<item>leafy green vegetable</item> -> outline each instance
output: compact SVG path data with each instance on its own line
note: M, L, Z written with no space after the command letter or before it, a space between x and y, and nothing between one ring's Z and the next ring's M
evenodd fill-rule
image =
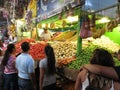
M99 46L96 46L92 44L91 43L88 47L84 48L83 49L77 57L77 59L69 64L68 67L70 68L79 69L82 65L87 64L88 64L90 59L92 55L93 50L97 48Z
M91 44L87 47L83 48L83 49L77 57L77 59L66 66L70 67L68 68L78 69L85 64L88 64L90 59L92 56L93 51L97 48L99 48L99 46L96 46L92 44ZM120 66L120 61L116 58L114 56L113 60L114 58L115 66ZM111 54L112 52L108 50ZM106 49L105 47L104 49Z

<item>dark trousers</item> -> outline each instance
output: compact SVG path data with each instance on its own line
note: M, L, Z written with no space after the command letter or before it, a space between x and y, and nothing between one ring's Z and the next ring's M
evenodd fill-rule
M35 70L36 83L37 85L36 90L39 90L39 73L40 75L39 69L39 65Z
M0 90L4 90L4 87L3 89L4 85L4 66L0 65Z
M25 79L19 78L18 80L19 90L33 90L33 86L31 80L29 79Z
M43 87L43 90L56 90L56 83Z
M17 73L13 73L15 74L4 74L4 90L18 90L18 78Z

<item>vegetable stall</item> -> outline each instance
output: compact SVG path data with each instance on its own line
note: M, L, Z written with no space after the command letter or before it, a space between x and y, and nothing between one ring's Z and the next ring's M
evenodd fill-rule
M31 20L25 19L16 20L17 24L16 27L14 25L10 25L9 28L14 36L15 31L15 27L18 29L16 30L19 40L20 41L16 43L17 53L18 55L21 51L21 50L20 46L22 42L26 41L30 43L30 53L33 58L34 58L35 62L37 62L45 57L44 51L45 45L50 44L53 48L55 53L57 73L58 74L64 79L64 78L70 80L74 82L79 72L80 67L85 64L89 63L89 61L92 55L93 50L100 47L101 48L107 49L113 56L115 61L115 65L120 65L120 63L117 58L116 56L116 52L120 49L120 32L119 28L120 28L119 22L120 24L120 18L118 12L114 17L108 16L100 12L104 12L109 9L114 8L114 11L111 12L113 12L117 10L120 11L117 8L119 4L119 3L112 6L94 11L88 10L90 9L85 10L85 6L82 6L86 3L82 0L82 4L78 3L79 2L76 3L77 0L74 1L76 2L72 2L75 0L67 0L70 2L65 2L63 3L64 0L57 0L61 6L61 8L58 8L54 10L53 7L50 7L51 5L54 6L55 3L56 5L56 2L48 4L50 11L40 7L40 2L37 2L33 0L35 4L30 3L29 8L32 9L32 6L35 7L32 11L33 14L30 14ZM53 40L49 41L40 41L39 37L44 28L47 28L53 35ZM38 11L34 11L36 10L36 4L38 4ZM30 11L25 13L27 14L32 12Z
M82 9L81 6L85 4L83 1L80 5L77 1L77 4L71 0L70 4L69 2L64 3L64 6L61 6L62 8L51 11L54 8L50 7L50 12L45 10L45 8L43 8L39 7L39 10L38 15L35 20L37 21L32 25L35 25L35 31L30 30L31 34L27 36L33 36L31 35L35 36L36 41L32 39L26 39L25 39L21 41L16 44L18 54L20 52L20 48L19 48L22 42L25 41L30 42L30 53L35 60L40 60L45 57L44 52L44 48L47 44L51 44L51 45L54 49L57 65L58 63L58 68L62 69L64 73L62 75L69 79L75 81L80 67L85 64L89 63L89 61L92 55L92 53L94 49L99 47L107 49L114 56L115 56L114 52L117 52L120 48L120 33L119 28L120 28L119 24L120 16L116 20L115 17L103 17L106 16L100 13L101 12L115 7L116 8L114 9L119 11L116 7L120 4L116 4L112 6L96 11L92 12L88 10L87 11ZM39 36L41 32L44 28L46 28L53 34L54 38L52 41L46 41L48 42L40 41L39 40ZM118 58L114 57L115 62L116 65L120 65L120 62L116 59ZM108 20L103 22L102 20L103 18ZM49 6L54 5L52 2ZM62 0L58 0L59 1L60 1L63 5ZM39 1L38 4L39 6ZM119 16L118 14L116 15Z

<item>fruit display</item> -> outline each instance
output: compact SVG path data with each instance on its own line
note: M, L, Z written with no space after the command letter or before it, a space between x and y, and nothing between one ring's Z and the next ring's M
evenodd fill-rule
M53 39L56 41L65 41L75 35L77 31L65 31L67 32L63 32Z
M58 63L63 64L67 64L72 61L75 60L77 45L76 47L76 43L68 42L57 42L52 45L52 46L54 49L56 59Z
M31 56L32 56L34 60L40 60L44 58L45 57L44 50L44 49L46 45L46 43L42 41L40 42L36 42L32 39L25 39L16 44L16 54L17 54L21 53L22 49L21 51L21 45L24 41L25 43L25 41L30 43L30 51L29 52Z
M40 60L44 58L45 58L44 49L46 45L47 44L39 43L41 42L37 43L33 43L33 45L31 42L30 47L30 54L34 59L35 60Z
M14 37L15 35L16 37L16 26L13 24L12 24L8 26L9 33Z
M37 42L33 39L25 38L27 39L24 39L17 43L18 44L20 44L24 42L34 43Z
M68 39L66 40L69 41L77 41L77 34L75 34L75 35Z
M53 37L55 37L61 34L61 32L57 32L53 34Z
M99 38L105 33L105 29L103 28L98 30L97 30L94 32L92 32L92 36L94 39Z

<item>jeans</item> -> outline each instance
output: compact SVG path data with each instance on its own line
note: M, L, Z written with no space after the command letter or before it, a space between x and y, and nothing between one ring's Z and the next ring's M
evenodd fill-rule
M28 79L23 79L19 78L18 80L19 90L34 90L33 87L32 83L30 79L26 80Z
M18 78L17 73L13 73L15 74L4 74L4 90L18 90Z

